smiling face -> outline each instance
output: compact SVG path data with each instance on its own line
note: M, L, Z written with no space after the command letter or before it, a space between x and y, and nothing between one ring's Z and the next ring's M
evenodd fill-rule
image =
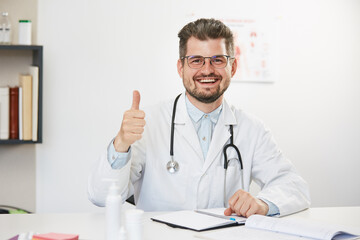
M178 72L183 81L189 100L196 106L200 103L220 105L222 101L223 94L230 84L231 77L236 73L236 60L230 60L225 68L218 69L211 65L210 60L207 58L204 65L198 69L194 69L189 67L185 58L183 61L179 59L177 64ZM226 50L225 39L221 38L217 39L208 39L203 41L191 36L187 43L187 49L186 56L201 55L199 56L210 57L216 55L228 55Z

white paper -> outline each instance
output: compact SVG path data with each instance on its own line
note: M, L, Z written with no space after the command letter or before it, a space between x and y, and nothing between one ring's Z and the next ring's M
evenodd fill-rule
M238 226L216 231L196 234L195 237L202 239L211 240L238 240L242 239L251 240L257 240L261 239L266 240L298 240L303 239L301 240L306 240L309 238L303 238L295 236L287 235L274 232L258 230L257 229L247 228L244 226Z
M252 215L246 222L246 227L267 230L275 232L279 232L303 237L307 237L316 239L331 240L335 236L339 234L343 234L343 237L348 236L342 239L351 239L356 236L339 231L337 227L308 220L300 218L293 218L289 219L285 218L275 218L258 215Z
M195 236L202 239L213 240L232 240L245 239L249 240L256 239L276 240L317 239L332 239L336 240L341 239L360 239L355 235L353 235L339 231L338 227L320 223L300 218L293 218L289 219L285 218L276 218L257 215L252 215L246 222L245 227L243 226L236 227L205 233L196 234Z

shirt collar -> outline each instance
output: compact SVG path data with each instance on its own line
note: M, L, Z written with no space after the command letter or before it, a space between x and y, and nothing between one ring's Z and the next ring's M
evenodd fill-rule
M185 94L186 104L187 110L189 115L193 121L197 123L205 114L205 113L200 110L193 105L189 100L187 96ZM206 114L207 115L210 117L211 121L215 124L217 123L218 119L223 107L223 105L222 103L219 107L210 113Z

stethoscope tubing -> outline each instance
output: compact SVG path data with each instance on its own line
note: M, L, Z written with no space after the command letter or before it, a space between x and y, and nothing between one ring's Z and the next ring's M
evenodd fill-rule
M230 143L224 146L223 150L224 160L224 202L224 206L227 207L227 201L226 194L227 190L226 181L228 165L231 160L232 159L228 160L227 154L227 150L230 148L232 148L236 151L238 158L238 159L240 166L241 184L241 189L244 189L243 174L243 164L241 154L239 150L236 145L233 144L233 125L230 125L229 129L230 131Z
M173 174L177 172L179 169L179 164L178 162L174 160L173 153L174 153L173 149L174 141L174 137L175 121L176 107L178 100L181 95L180 93L176 98L174 102L173 110L172 115L171 130L170 149L170 160L167 164L166 166L169 173Z
M243 164L240 152L238 148L233 143L233 125L230 125L230 135L231 133L230 139L230 143L224 146L223 150L224 160L224 169L227 169L228 167L229 159L228 161L226 150L231 147L236 151L239 159L240 167L241 171L243 168Z
M175 122L175 118L177 103L181 95L180 93L176 98L174 102L172 115L171 130L170 147L170 155L173 160L173 153L174 137Z

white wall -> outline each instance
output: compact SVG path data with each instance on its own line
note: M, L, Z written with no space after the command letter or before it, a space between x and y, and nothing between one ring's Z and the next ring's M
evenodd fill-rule
M38 0L38 43L44 45L44 93L43 144L36 146L37 212L67 212L102 211L89 203L86 193L87 177L93 164L120 127L123 111L130 107L132 90L139 89L142 95L142 106L172 97L184 89L176 72L176 63L178 55L178 44L177 33L184 24L193 18L193 12L197 16L223 16L276 14L282 17L280 22L279 77L274 84L255 84L233 83L226 95L232 103L260 117L272 130L281 147L310 185L314 206L360 205L360 177L357 171L360 167L360 105L360 68L360 49L358 45L360 41L360 2L356 0L282 1L225 1L223 6L216 1L182 1L156 0L150 1L82 0L74 1Z

